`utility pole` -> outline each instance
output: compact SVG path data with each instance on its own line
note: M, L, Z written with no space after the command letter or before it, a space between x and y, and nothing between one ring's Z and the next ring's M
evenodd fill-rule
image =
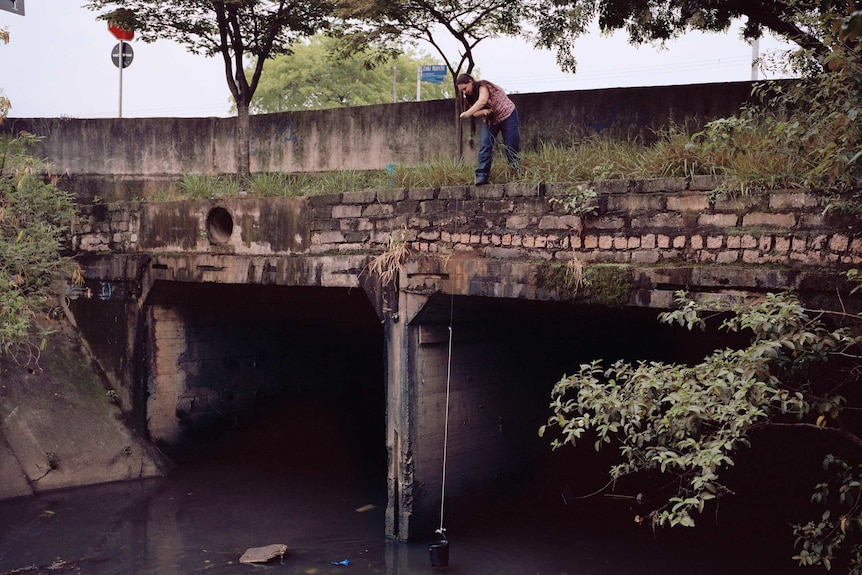
M754 81L758 80L759 54L759 39L754 39L752 42L752 52L751 75L751 80Z

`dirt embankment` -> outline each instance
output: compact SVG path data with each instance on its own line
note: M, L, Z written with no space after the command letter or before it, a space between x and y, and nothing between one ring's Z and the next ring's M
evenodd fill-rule
M115 396L106 385L73 327L64 320L51 321L49 328L55 330L37 362L15 361L8 356L0 356L0 499L8 499L56 489L165 475L172 463L148 442L134 434L122 421L122 411L115 401Z

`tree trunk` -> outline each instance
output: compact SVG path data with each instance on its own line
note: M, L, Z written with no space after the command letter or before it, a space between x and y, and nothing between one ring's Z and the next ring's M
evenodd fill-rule
M460 114L462 110L461 102L462 98L458 97L457 87L456 87L455 110L455 117L456 127L455 131L456 137L456 161L459 161L463 159L463 132L462 123L460 118Z
M244 190L250 177L250 123L249 108L248 104L240 101L242 99L237 99L236 151L237 171L238 178L242 189Z

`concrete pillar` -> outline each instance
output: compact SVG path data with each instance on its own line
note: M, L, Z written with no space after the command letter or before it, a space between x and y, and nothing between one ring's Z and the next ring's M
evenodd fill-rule
M387 536L404 541L416 538L419 534L412 521L414 512L414 491L416 484L414 469L414 445L416 440L415 423L416 384L415 379L415 343L417 328L409 324L430 298L423 295L406 293L399 291L397 295L398 305L387 317L385 323L386 353L387 449L388 456L387 489L388 500L385 518L385 529Z
M172 444L179 438L179 422L176 415L180 400L185 390L186 373L179 367L180 359L186 351L186 344L182 317L175 307L156 305L151 307L153 348L150 376L147 386L147 405L146 412L147 426L152 442Z

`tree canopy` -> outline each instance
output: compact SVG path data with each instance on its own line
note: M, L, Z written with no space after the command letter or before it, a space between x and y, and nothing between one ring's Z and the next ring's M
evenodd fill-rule
M370 46L376 54L384 57L399 53L405 41L429 43L443 60L454 78L461 73L471 73L475 65L472 49L483 40L503 35L517 35L521 33L527 16L525 1L513 2L506 0L469 0L465 2L422 0L413 0L380 3L369 0L338 0L334 14L339 19L334 29L347 53L355 52ZM440 33L450 35L460 45L457 57L446 51L440 41Z
M143 42L153 42L159 39L171 39L186 47L190 52L207 56L219 56L223 59L226 80L237 107L237 152L239 177L249 177L250 151L249 106L259 82L265 60L279 54L287 53L293 43L326 27L331 5L325 0L176 0L169 2L153 2L145 0L91 0L85 5L92 10L115 9L98 16L107 21L118 18L117 10L122 10L122 25L133 28ZM252 64L248 74L245 67L247 61Z
M460 73L472 73L476 65L473 49L483 40L500 36L514 36L522 34L533 4L543 4L538 0L521 0L517 2L506 0L472 0L460 1L410 0L394 2L376 2L372 0L338 0L334 13L337 20L332 33L339 38L342 54L353 54L370 49L378 62L399 54L406 42L425 42L432 46L449 70L453 84ZM441 41L440 34L449 34L459 45L457 56L447 51ZM456 93L454 115L456 119L462 108L463 100L460 93ZM456 121L455 139L461 156L461 123Z
M334 39L319 34L308 41L296 44L290 54L279 55L265 63L259 85L249 109L256 113L393 103L393 66L395 70L395 101L403 102L416 100L418 66L438 64L429 56L419 56L409 49L386 65L380 65L369 68L365 65L367 58L362 55L343 57L334 53ZM435 84L421 82L421 98L425 100L453 98L452 83Z
M822 55L830 50L822 35L822 29L816 21L819 17L856 11L860 9L859 2L844 0L694 0L683 2L667 0L560 0L532 13L536 29L534 39L536 46L556 50L558 62L563 70L575 71L576 59L574 53L575 40L587 32L591 23L597 19L601 31L608 34L621 30L626 31L632 44L661 43L678 37L690 31L727 32L734 20L742 20L744 24L742 35L748 39L759 38L766 29L796 44L802 48Z

